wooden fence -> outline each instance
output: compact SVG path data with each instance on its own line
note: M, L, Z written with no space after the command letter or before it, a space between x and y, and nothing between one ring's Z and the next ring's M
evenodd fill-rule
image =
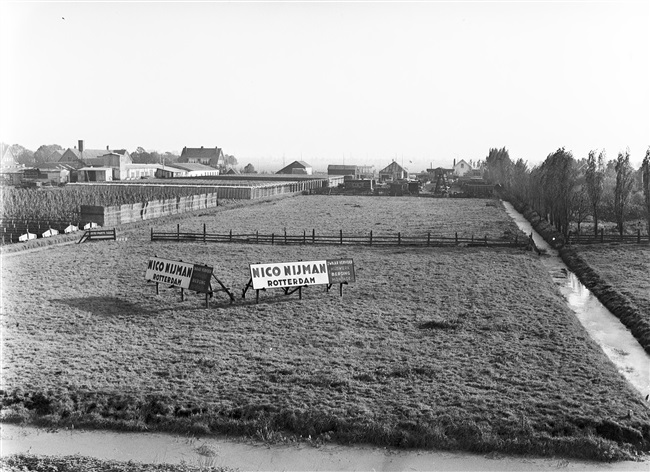
M637 230L637 235L629 235L611 234L605 235L602 228L598 235L590 234L592 235L580 234L569 234L566 240L566 244L577 245L602 244L612 243L635 244L650 243L650 235L642 235L640 230Z
M62 235L66 228L71 225L82 227L82 222L72 222L65 220L25 220L6 218L0 218L0 243L4 245L18 242L20 236L29 232L37 235L40 239L44 233L51 229L57 230Z
M352 245L375 246L412 246L427 247L460 246L506 247L535 248L530 237L519 238L516 234L513 238L489 239L487 235L480 237L459 237L458 233L450 237L437 236L430 233L412 236L400 233L375 235L372 231L364 235L352 234L344 234L342 230L333 234L318 234L313 229L310 234L305 231L301 234L274 233L268 234L255 233L235 234L231 230L225 234L206 233L205 223L202 232L192 232L182 231L179 224L175 232L158 232L151 228L151 241L201 242L220 243L236 243L282 245Z

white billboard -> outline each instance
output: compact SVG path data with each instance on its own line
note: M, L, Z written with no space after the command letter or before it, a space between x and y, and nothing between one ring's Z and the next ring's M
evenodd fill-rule
M308 285L329 284L328 264L326 260L308 261L275 263L250 264L250 272L253 285L253 289L293 287Z

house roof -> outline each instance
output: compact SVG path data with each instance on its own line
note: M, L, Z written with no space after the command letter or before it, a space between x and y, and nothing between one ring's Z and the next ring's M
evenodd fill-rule
M83 167L77 170L80 171L108 171L112 172L114 170L110 167Z
M378 172L381 173L392 173L403 172L407 172L407 169L406 169L401 166L396 162L393 161L393 162L383 169Z
M172 167L187 171L209 171L214 172L216 169L212 167L197 163L175 163L174 165L170 164L165 167Z
M313 167L311 165L304 161L295 161L275 173L278 174L293 173L289 170L296 168L303 168L305 169Z
M201 158L203 159L216 157L217 158L222 154L222 150L218 147L210 148L206 148L202 147L198 148L192 148L184 147L181 153L181 157L188 158Z
M471 167L468 162L463 159L462 159L458 161L457 161L454 167L458 166L459 164L463 163L469 167L471 168Z
M47 171L68 170L73 170L76 168L66 163L54 162L43 163L34 165L34 167L42 171Z
M163 165L150 163L148 164L138 163L134 164L130 163L123 166L127 169L150 169L154 168L157 169L161 169L165 167ZM169 167L169 165L167 166L166 167Z

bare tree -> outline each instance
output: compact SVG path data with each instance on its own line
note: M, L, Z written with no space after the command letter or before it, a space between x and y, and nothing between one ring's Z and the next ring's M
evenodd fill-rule
M631 192L633 184L633 169L629 162L629 148L625 153L619 152L618 156L615 162L616 180L614 191L614 211L618 230L620 235L623 235L624 228L625 212Z

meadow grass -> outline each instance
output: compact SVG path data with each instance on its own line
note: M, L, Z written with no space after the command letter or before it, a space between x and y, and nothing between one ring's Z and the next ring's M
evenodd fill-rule
M359 248L172 243L152 243L135 233L126 241L74 245L6 258L3 262L3 344L2 413L5 421L120 429L181 431L196 434L246 435L269 441L290 440L332 441L397 446L566 456L600 460L629 459L648 449L650 442L649 407L616 370L568 308L536 255L519 250L472 248ZM261 293L259 305L250 293L245 301L238 296L248 279L248 263L350 257L354 258L358 281L344 289L344 297L321 286L304 289L302 301L276 290ZM206 310L200 296L190 295L181 303L177 289L163 287L159 296L143 279L147 261L153 255L215 266L215 274L238 295L234 305L219 294ZM269 204L222 212L200 218L249 225L271 219ZM480 211L470 218L456 205L437 219L442 228L452 217L468 226L483 224ZM411 208L413 199L392 199L392 221ZM302 197L291 208L300 214L315 197Z

